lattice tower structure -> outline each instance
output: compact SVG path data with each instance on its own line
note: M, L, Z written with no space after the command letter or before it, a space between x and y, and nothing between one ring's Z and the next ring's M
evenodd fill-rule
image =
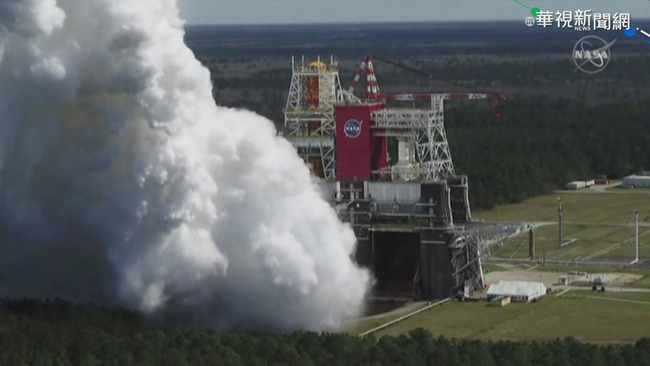
M304 56L299 63L292 57L292 77L286 105L284 112L285 120L283 133L296 149L298 153L311 167L313 174L332 181L335 177L335 130L334 107L342 98L338 64L332 57L328 65L319 58L306 64Z
M432 109L390 108L374 111L372 115L374 123L372 128L377 131L376 135L409 139L415 143L416 158L419 166L406 167L411 170L407 172L397 170L405 168L394 166L383 171L372 172L381 175L391 175L393 179L397 176L407 176L426 182L438 181L447 179L455 176L455 171L444 123L444 100L464 100L495 99L500 100L501 96L497 94L475 93L436 93L434 94L404 94L380 95L383 99L403 101L412 101L430 99Z

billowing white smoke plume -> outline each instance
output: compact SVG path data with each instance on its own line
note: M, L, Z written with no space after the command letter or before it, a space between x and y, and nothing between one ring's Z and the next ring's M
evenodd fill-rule
M1 0L0 5L0 245L0 296L53 297L127 306L147 312L155 318L172 319L188 324L223 328L282 330L302 328L328 330L359 311L368 286L368 275L349 260L356 239L349 227L339 222L333 210L320 198L306 168L287 141L276 137L272 123L252 113L216 107L212 99L209 72L199 64L184 43L176 0Z

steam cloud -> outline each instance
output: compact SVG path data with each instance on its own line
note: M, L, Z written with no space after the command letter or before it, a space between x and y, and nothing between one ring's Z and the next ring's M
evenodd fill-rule
M185 325L262 330L330 329L359 312L368 287L369 273L356 267L349 258L355 244L354 234L321 197L305 166L285 139L276 137L271 122L252 113L217 107L212 99L210 77L183 42L183 26L175 0L1 0L0 5L0 245L0 296L54 297L132 307L164 320L174 319Z

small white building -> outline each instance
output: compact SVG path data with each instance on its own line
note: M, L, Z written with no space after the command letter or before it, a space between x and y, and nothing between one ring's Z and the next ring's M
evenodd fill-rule
M538 282L512 281L501 281L497 284L492 284L489 288L487 294L487 300L490 301L499 297L510 297L512 302L531 302L537 300L546 295L546 287L544 283Z
M586 188L586 182L582 181L575 181L567 183L566 188L566 189L571 190L577 190Z
M646 176L630 175L632 176L625 177L622 181L622 187L627 188L646 188L650 187L650 176Z

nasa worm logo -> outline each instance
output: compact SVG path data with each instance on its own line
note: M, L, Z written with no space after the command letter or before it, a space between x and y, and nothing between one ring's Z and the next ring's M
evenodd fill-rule
M346 136L350 138L354 138L358 137L361 133L361 122L357 121L358 120L351 119L346 122L344 126L344 132Z
M610 61L611 55L611 47L616 41L616 39L609 43L597 36L590 35L580 39L574 46L573 53L573 60L576 66L575 71L580 70L584 72L584 73L593 74L603 71Z

